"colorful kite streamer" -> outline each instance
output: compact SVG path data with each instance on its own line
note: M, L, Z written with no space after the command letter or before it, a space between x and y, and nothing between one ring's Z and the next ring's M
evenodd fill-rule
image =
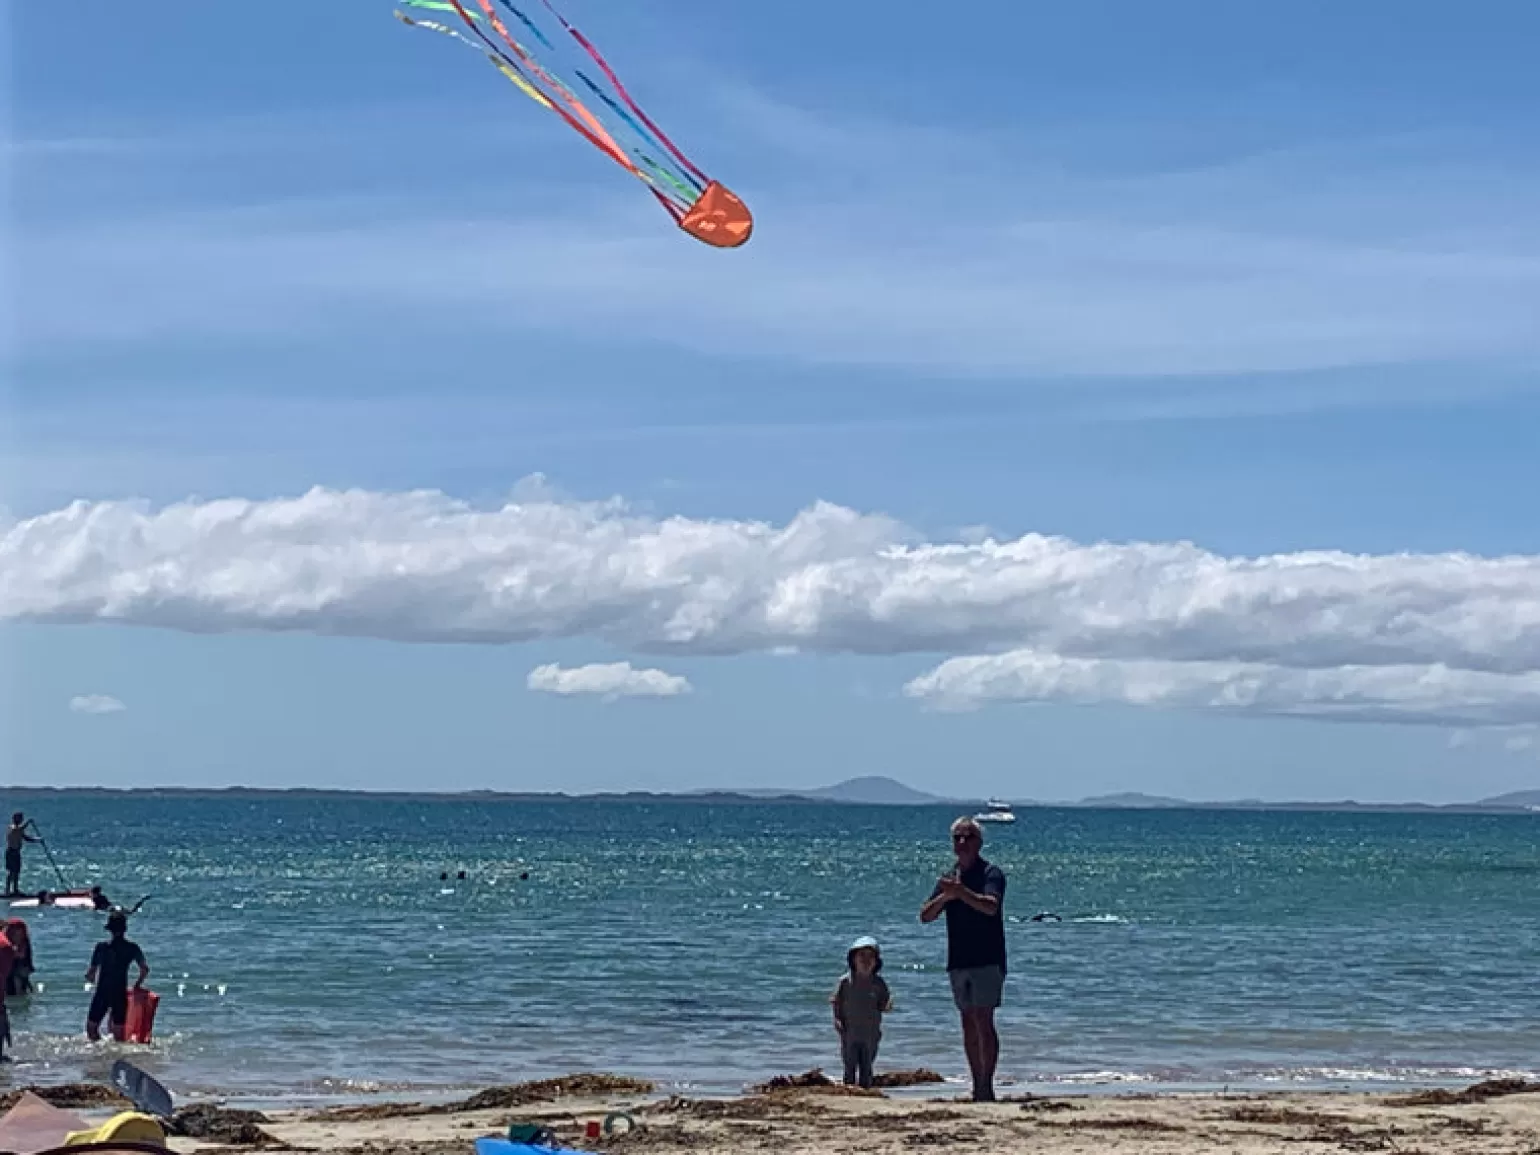
M456 14L475 38L436 20L415 18L397 9L394 15L405 24L443 34L484 53L494 66L526 95L554 113L599 150L645 184L682 230L704 243L721 248L739 247L749 240L753 227L752 214L740 198L697 168L639 106L595 46L560 14L550 0L537 1L598 70L598 79L576 65L561 69L577 83L566 83L553 74L558 48L535 19L507 0L399 0L403 7ZM586 106L573 89L580 88L598 101L597 107ZM528 41L517 39L504 15L512 18Z

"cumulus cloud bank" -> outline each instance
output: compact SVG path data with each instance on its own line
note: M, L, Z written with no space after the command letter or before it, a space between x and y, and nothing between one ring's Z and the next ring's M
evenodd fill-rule
M1452 669L1446 666L1348 666L1326 669L1296 669L1252 663L1079 659L1022 649L1001 655L954 658L907 684L904 693L949 708L972 708L991 702L1117 703L1144 706L1289 716L1306 716L1347 721L1412 722L1480 726L1524 725L1540 718L1540 674L1500 674Z
M77 713L92 714L103 714L120 712L126 709L124 703L110 695L77 695L70 699L69 706L70 710Z
M1492 724L1540 720L1533 675L1540 674L1540 556L1362 555L1330 551L1229 558L1187 543L1084 543L1044 535L932 543L889 518L819 502L784 523L640 515L620 502L573 502L543 494L482 509L435 492L384 493L317 489L291 499L187 502L156 509L130 502L84 502L0 527L0 618L45 623L116 622L200 632L243 630L297 631L421 642L503 643L585 636L643 653L729 654L783 650L869 654L934 653L951 659L911 685L909 693L949 703L1031 700L1112 700L1157 706Z
M609 700L625 697L675 697L692 691L688 679L653 668L634 668L628 661L567 668L554 664L542 665L531 671L526 680L529 690L566 695L600 695Z

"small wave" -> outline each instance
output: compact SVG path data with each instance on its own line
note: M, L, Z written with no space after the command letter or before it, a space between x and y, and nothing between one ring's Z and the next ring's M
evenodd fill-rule
M1327 1082L1370 1083L1408 1083L1415 1084L1481 1081L1495 1079L1540 1079L1540 1071L1508 1068L1483 1068L1464 1066L1388 1066L1382 1067L1302 1067L1250 1073L1249 1077L1264 1082L1318 1083Z
M1134 1084L1154 1084L1164 1088L1252 1087L1260 1088L1285 1084L1303 1089L1345 1084L1368 1086L1413 1086L1462 1085L1496 1079L1540 1080L1540 1071L1520 1068L1487 1068L1468 1066L1320 1066L1253 1068L1126 1070L1101 1070L1058 1072L1031 1071L999 1076L1002 1083L1045 1086L1064 1085L1090 1088Z
M321 1077L292 1085L277 1081L258 1081L242 1086L239 1094L246 1100L261 1099L284 1103L347 1097L417 1095L425 1098L439 1097L481 1089L481 1085L469 1083L439 1083L405 1080L381 1080L341 1077ZM192 1081L179 1086L180 1093L191 1096L228 1097L231 1093L231 1084L200 1081Z
M16 1038L17 1061L23 1064L31 1062L50 1065L65 1061L87 1062L136 1055L140 1056L164 1053L187 1041L185 1033L173 1032L158 1032L149 1044L120 1043L106 1035L100 1042L91 1042L83 1033L66 1035L28 1032L19 1033Z
M1107 924L1129 925L1132 920L1113 914L1099 914L1084 916L1061 916L1048 911L1033 916L1017 915L1006 916L1010 923L1024 925L1038 923Z

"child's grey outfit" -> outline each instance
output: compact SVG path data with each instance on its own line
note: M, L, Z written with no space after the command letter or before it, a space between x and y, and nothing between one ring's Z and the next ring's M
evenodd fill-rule
M840 980L833 997L838 1019L845 1025L842 1037L842 1055L844 1067L844 1083L870 1088L873 1081L873 1066L881 1036L881 1022L883 1011L890 999L889 987L881 977L875 975L864 979L847 972Z

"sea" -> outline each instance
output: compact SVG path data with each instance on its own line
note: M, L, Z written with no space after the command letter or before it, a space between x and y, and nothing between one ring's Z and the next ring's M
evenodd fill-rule
M776 1074L839 1066L828 1001L854 937L876 935L895 1000L878 1055L878 1070L926 1067L962 1084L966 1069L945 970L945 930L916 916L949 859L949 809L818 804L59 794L6 799L36 819L60 872L73 886L98 882L117 903L152 896L131 924L161 998L152 1045L86 1042L84 972L104 919L76 910L23 911L35 941L37 992L11 1004L14 1061L0 1069L0 1086L104 1079L114 1058L129 1056L180 1096L219 1094L234 1102L289 1104L383 1096L430 1098L585 1069L637 1075L687 1095L729 1094ZM1033 1092L1456 1085L1490 1077L1540 1078L1540 815L1032 808L988 831L984 855L1005 870L1009 977L1000 1016L1002 1089ZM58 876L39 846L28 846L23 887L54 885Z

